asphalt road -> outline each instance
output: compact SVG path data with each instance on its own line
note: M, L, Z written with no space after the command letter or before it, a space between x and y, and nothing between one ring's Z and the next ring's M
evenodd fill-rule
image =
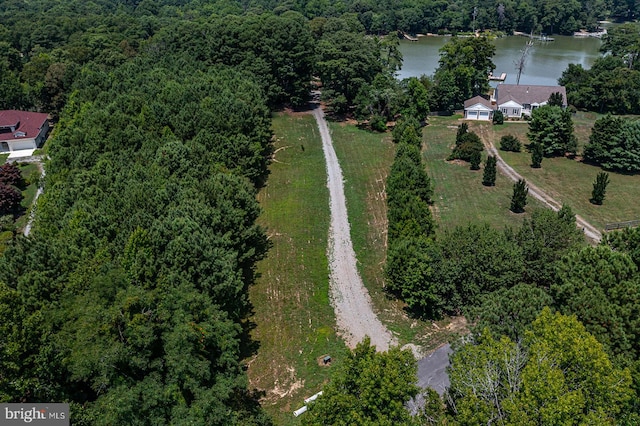
M439 395L443 394L450 383L446 370L449 365L449 356L452 352L451 345L447 344L442 346L431 354L423 358L418 361L418 386L424 389L431 388L435 390ZM416 414L418 410L424 403L424 399L420 395L415 399L408 402L408 407L412 414Z

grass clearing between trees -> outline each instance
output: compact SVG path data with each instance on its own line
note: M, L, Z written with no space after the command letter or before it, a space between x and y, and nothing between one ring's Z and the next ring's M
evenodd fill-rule
M429 117L429 125L423 129L423 155L427 165L427 171L434 184L434 190L432 210L438 227L436 233L459 226L465 226L471 223L487 223L495 228L502 229L509 226L518 228L525 217L529 217L533 210L545 207L532 197L528 197L528 203L525 209L525 213L519 214L512 213L509 209L513 192L513 182L498 172L496 176L496 184L492 187L486 187L482 185L483 170L487 155L485 150L482 154L483 160L481 170L472 171L468 162L456 160L446 161L455 143L457 127L461 122L459 114L449 117ZM475 131L471 124L469 129Z
M334 145L343 173L352 240L359 264L359 270L365 286L371 296L374 309L381 320L396 337L401 345L411 342L420 346L426 351L434 349L446 342L455 333L464 332L466 325L464 318L447 318L437 322L423 321L409 317L404 310L405 304L388 296L384 289L384 277L383 272L386 259L386 250L387 210L385 189L387 176L395 155L395 146L389 133L375 133L360 129L353 125L342 123L329 123Z
M273 129L276 137L274 161L270 167L271 172L267 184L260 192L258 198L263 209L259 224L265 227L272 245L265 260L258 264L259 277L256 284L249 290L255 313L251 320L257 324L251 336L259 342L258 354L248 361L251 387L266 391L262 404L278 425L299 424L291 412L304 404L303 399L318 392L346 351L343 341L335 334L335 316L328 297L328 264L326 255L329 221L328 193L324 158L320 136L313 115L279 113L273 117ZM317 358L329 354L335 360L332 366L320 366Z
M630 175L608 172L610 180L603 205L599 206L590 203L591 193L596 175L603 170L599 167L583 163L577 159L561 158L544 158L540 169L530 168L531 155L524 150L524 145L529 143L526 135L528 128L527 124L506 122L503 126L495 126L485 123L473 123L472 129L484 126L486 135L498 148L501 135L512 134L518 137L523 145L523 150L519 153L500 151L502 158L527 180L539 187L559 202L569 205L575 213L581 216L591 224L602 230L607 223L640 219L640 203L635 201L640 197L640 175ZM600 116L593 113L578 113L574 118L575 133L578 140L579 153L587 142L594 122Z

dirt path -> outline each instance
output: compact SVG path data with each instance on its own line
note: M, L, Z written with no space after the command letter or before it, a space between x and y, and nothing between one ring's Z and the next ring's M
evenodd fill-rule
M487 136L485 132L481 131L483 142L489 154L496 156L498 170L504 175L508 177L515 182L523 178L517 172L502 159L498 151ZM543 203L556 212L563 206L562 205L535 185L529 182L526 183L529 188L529 194ZM597 243L602 239L602 235L599 230L578 215L576 215L576 225L583 230L587 238Z
M371 343L376 346L378 351L386 351L390 346L398 343L377 317L373 311L370 297L362 282L357 269L357 262L350 235L350 228L347 212L342 173L332 142L328 127L322 110L319 106L314 109L313 113L320 131L327 168L327 183L330 195L330 205L331 221L329 233L328 256L330 272L330 297L335 311L338 328L347 345L353 349L367 334L371 339Z
M43 192L43 181L46 173L43 164L43 158L39 156L31 156L33 157L21 158L18 160L21 162L28 162L36 164L40 173L40 181L33 200L31 204L31 209L27 223L23 230L23 236L29 236L31 231L36 212L36 204L39 197Z

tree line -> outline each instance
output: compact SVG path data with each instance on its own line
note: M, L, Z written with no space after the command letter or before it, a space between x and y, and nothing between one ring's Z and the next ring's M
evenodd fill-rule
M48 149L46 190L39 202L37 219L30 238L17 237L0 256L0 328L3 338L0 348L0 402L56 401L70 403L73 424L270 424L248 382L242 360L256 348L247 335L246 319L251 307L246 293L254 278L255 263L266 254L268 244L264 230L255 223L260 211L255 197L257 188L264 183L272 150L268 93L260 76L243 67L213 62L207 67L187 55L173 54L164 33L157 33L135 56L118 63L87 62L79 68Z
M560 256L553 226L547 227L543 219L556 222L575 235L570 209L564 208L558 213L539 211L538 218L522 227L541 234L539 241L531 241L531 247L546 251L537 266L545 260L553 263L542 273L538 270L533 284L522 282L479 295L480 303L467 312L472 325L472 333L455 345L448 370L450 385L442 397L429 389L421 391L415 387L415 377L406 371L417 368L409 350L399 353L398 347L377 355L367 341L360 344L354 353L334 375L334 382L311 408L304 424L316 425L325 424L325 419L350 418L350 424L405 424L409 425L482 424L525 424L530 425L571 424L632 425L640 420L637 392L640 379L637 310L640 233L637 229L614 232L607 235L598 247L585 246L575 237L573 247L564 249L565 254ZM405 402L418 396L424 403L419 410L411 412L398 406L398 400ZM487 256L488 263L504 262L503 258L492 259ZM453 232L470 235L467 230L460 228ZM550 286L537 284L545 282L545 275ZM469 276L457 275L467 281Z

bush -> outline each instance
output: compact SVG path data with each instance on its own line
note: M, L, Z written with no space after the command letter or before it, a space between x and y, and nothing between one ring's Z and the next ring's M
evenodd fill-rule
M458 138L459 142L453 150L452 154L449 156L448 160L458 159L466 161L471 161L474 152L481 152L483 149L483 144L478 135L473 132L467 132Z
M2 215L16 211L20 206L23 197L20 191L16 188L12 186L4 184L0 184L0 213Z
M500 125L504 123L504 115L501 110L498 110L494 111L492 122L496 125Z
M512 135L504 135L500 140L500 149L504 151L517 152L521 152L521 144L518 138Z
M480 169L481 157L480 151L474 151L471 155L470 160L471 166L471 170L478 170Z
M379 115L375 115L371 117L370 122L370 126L372 130L380 132L384 132L387 130L386 119L383 117Z
M24 180L20 168L14 163L6 163L0 166L0 183L2 184L14 186L21 188L24 186Z

